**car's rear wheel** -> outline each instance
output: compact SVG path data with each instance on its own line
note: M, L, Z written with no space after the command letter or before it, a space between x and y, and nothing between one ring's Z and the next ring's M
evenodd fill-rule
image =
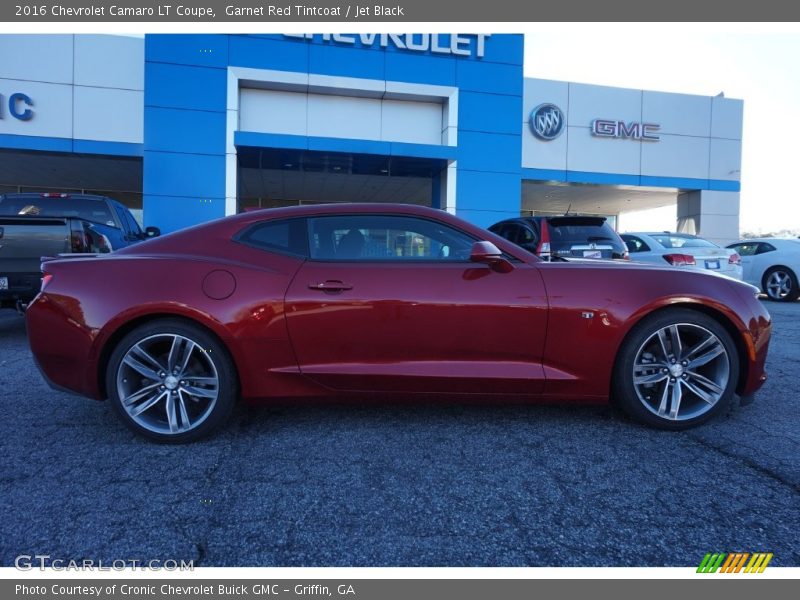
M718 321L702 313L688 309L675 308L659 312L637 324L627 336L616 362L612 392L616 401L632 417L646 424L665 429L686 429L707 421L723 411L733 396L739 371L738 351L730 335Z
M795 273L791 270L785 267L772 267L765 273L762 283L762 288L770 300L787 302L797 300L800 295L800 287Z
M216 338L200 327L180 320L165 319L148 323L133 330L124 337L111 354L106 375L106 385L110 401L124 422L136 433L161 442L182 443L196 440L210 433L224 423L233 408L238 388L235 368L226 350Z

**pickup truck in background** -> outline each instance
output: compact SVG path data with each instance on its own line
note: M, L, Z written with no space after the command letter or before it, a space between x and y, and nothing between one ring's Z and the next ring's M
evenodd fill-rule
M83 194L43 193L15 193L0 195L0 308L16 307L20 311L37 295L41 286L40 257L68 254L106 253L161 234L157 227L149 227L142 231L130 211L122 204L108 197Z

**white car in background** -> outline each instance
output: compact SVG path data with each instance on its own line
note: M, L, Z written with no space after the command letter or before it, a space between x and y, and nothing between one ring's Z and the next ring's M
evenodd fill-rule
M798 286L798 274L800 274L800 240L793 238L788 239L770 238L745 239L727 246L727 248L738 253L741 257L745 281L759 287L771 300L780 301L793 301L800 297L800 286Z
M722 274L739 280L743 280L743 271L739 255L733 250L723 248L705 239L689 234L665 232L636 232L620 234L627 246L632 261L647 262L663 265L668 264L672 266Z

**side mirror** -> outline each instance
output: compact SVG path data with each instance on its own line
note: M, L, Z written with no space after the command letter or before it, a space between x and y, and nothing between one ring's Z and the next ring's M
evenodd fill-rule
M144 234L146 239L157 237L161 235L161 230L157 227L149 226L145 228Z
M470 255L470 261L473 262L487 264L493 269L500 272L509 272L514 269L513 264L504 257L502 251L491 242L487 241L478 241L473 244Z

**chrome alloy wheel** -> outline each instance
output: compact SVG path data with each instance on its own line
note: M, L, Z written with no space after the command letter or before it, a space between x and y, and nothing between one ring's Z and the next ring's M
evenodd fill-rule
M779 269L771 272L766 280L766 292L769 297L774 300L780 300L788 296L792 291L792 280L791 275L787 272Z
M673 421L683 421L695 418L708 412L719 402L728 386L730 375L730 362L728 354L721 340L706 328L691 323L678 323L661 328L647 338L636 353L633 369L633 385L639 400L645 408L660 418Z
M152 432L163 434L180 434L196 428L212 413L219 394L219 377L216 367L207 352L196 342L181 335L165 333L149 336L135 343L123 356L116 375L117 390L121 405L130 418L138 425Z

